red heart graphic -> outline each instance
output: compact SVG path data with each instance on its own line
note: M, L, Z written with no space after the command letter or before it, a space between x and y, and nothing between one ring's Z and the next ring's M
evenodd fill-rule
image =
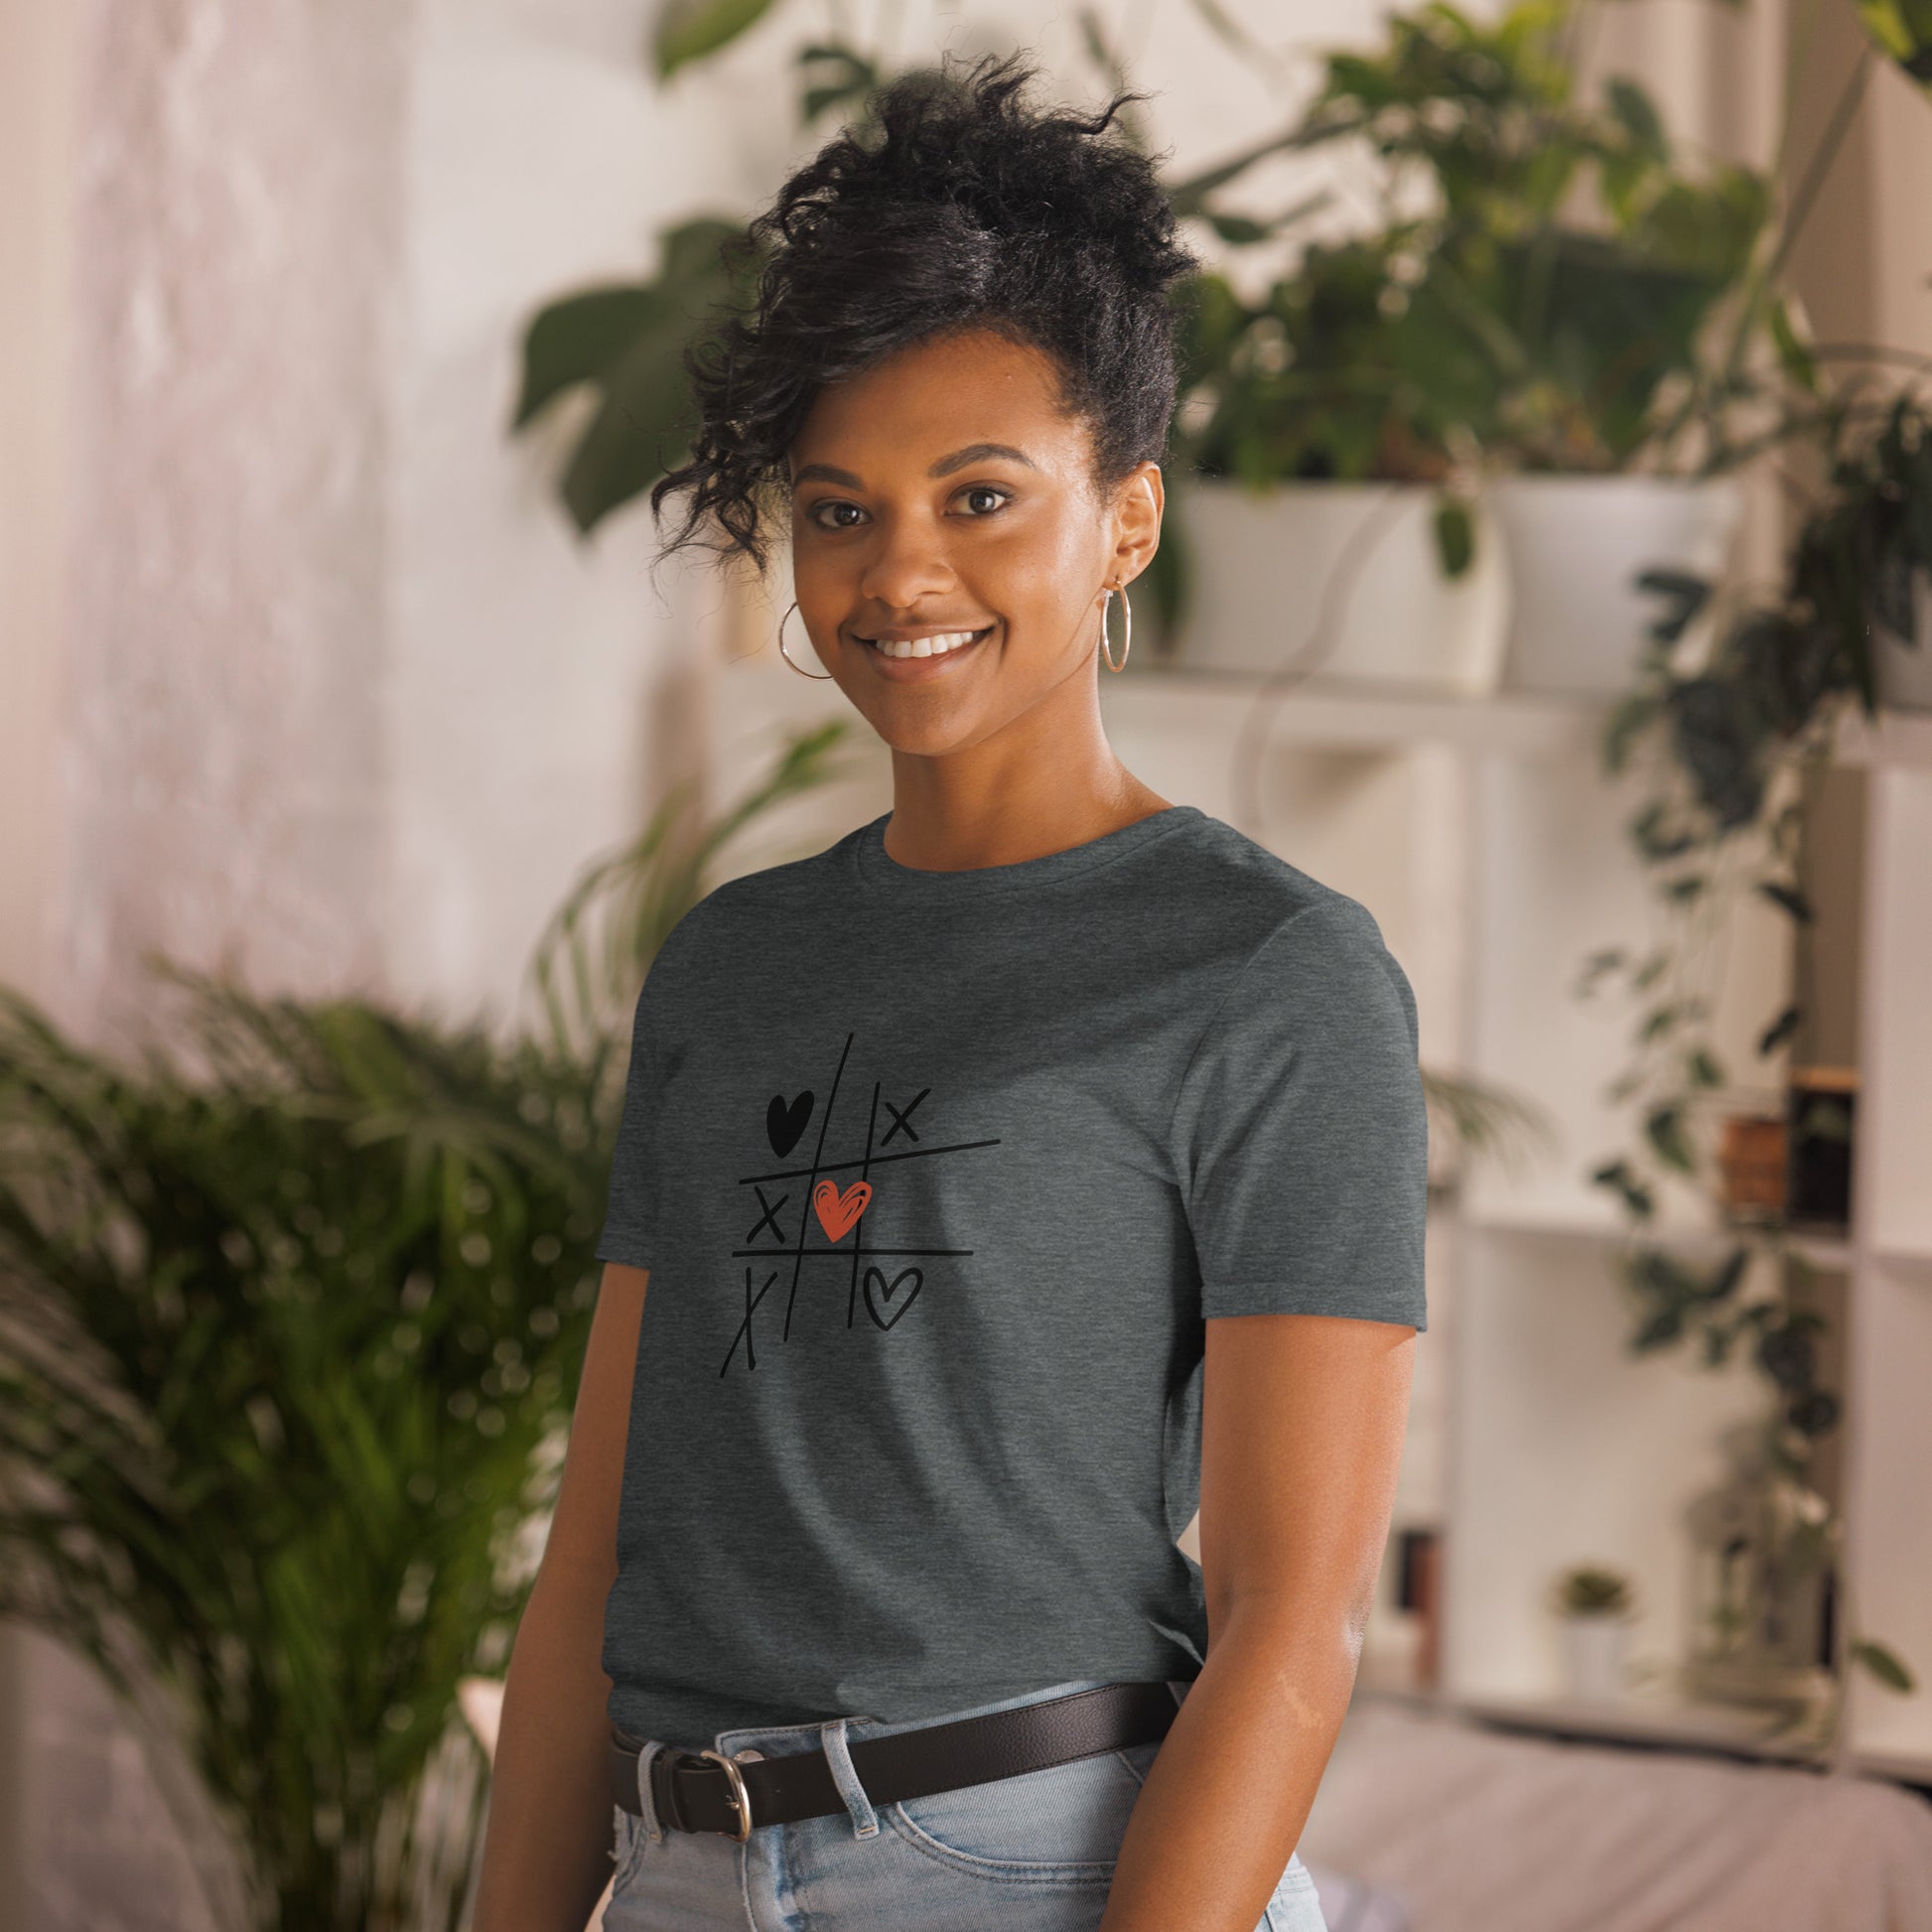
M856 1181L842 1193L830 1177L819 1179L813 1190L812 1201L819 1220L829 1240L836 1243L859 1221L872 1196L872 1188L867 1180Z

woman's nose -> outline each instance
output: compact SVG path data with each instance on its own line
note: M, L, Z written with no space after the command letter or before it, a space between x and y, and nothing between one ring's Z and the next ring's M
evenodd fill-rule
M950 592L957 582L937 533L924 518L898 518L881 524L881 537L863 573L859 587L862 595L879 605L897 611L909 610L923 597Z

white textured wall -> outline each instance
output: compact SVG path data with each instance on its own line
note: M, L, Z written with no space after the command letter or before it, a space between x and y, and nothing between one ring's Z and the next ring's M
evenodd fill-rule
M388 567L381 372L395 354L401 136L409 11L390 0L89 0L83 87L74 410L75 519L70 533L66 803L73 848L55 914L65 1011L76 1024L138 1027L147 999L137 953L150 945L201 964L225 959L264 984L317 991L380 971L385 777L379 716Z
M44 906L62 864L54 799L63 603L64 502L69 442L68 395L71 303L76 37L68 14L23 0L0 0L0 981L39 986L52 977Z

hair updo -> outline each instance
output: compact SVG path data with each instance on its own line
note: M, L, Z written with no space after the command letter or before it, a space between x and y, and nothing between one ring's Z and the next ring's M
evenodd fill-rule
M1111 485L1144 460L1163 460L1176 392L1170 288L1196 263L1175 238L1175 220L1153 165L1113 123L1122 107L1145 96L1121 91L1095 114L1030 108L1022 96L1035 71L1016 56L984 58L962 77L948 67L903 75L873 95L873 127L842 132L785 182L771 207L753 221L745 243L764 255L754 302L686 351L698 422L687 461L658 480L649 496L655 518L669 496L685 495L683 519L665 549L692 544L707 526L723 534L712 547L766 565L770 509L782 492L789 448L819 390L919 340L970 327L992 328L1043 351L1055 365L1062 404L1090 427L1096 483Z

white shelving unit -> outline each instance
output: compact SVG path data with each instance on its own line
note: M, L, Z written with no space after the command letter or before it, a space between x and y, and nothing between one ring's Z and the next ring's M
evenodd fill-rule
M1565 1704L1546 1590L1560 1567L1594 1559L1633 1573L1642 1606L1638 1662L1673 1663L1686 1649L1691 1549L1682 1510L1724 1473L1717 1441L1727 1422L1763 1412L1765 1385L1743 1362L1709 1372L1676 1351L1637 1359L1626 1347L1634 1316L1612 1267L1624 1229L1587 1171L1631 1145L1632 1124L1602 1096L1624 1063L1632 1012L1615 998L1586 1001L1573 988L1586 957L1603 946L1647 947L1653 931L1647 886L1621 830L1637 797L1600 773L1598 706L1510 694L1474 699L1312 679L1269 705L1258 779L1269 822L1248 834L1370 907L1418 991L1424 1064L1472 1075L1531 1099L1551 1120L1556 1143L1513 1168L1482 1165L1430 1229L1431 1331L1421 1349L1397 1523L1440 1527L1446 1540L1440 1697L1470 1713L1569 1731L1783 1754L1747 1714L1636 1695L1612 1709ZM1883 1774L1932 1782L1932 717L1890 716L1850 736L1845 756L1868 784L1860 946L1860 1062L1853 1227L1805 1239L1802 1252L1843 1293L1845 1413L1835 1452L1847 1535L1839 1635L1871 1633L1903 1653L1923 1688L1900 1698L1852 1671L1840 1760ZM1259 679L1135 665L1100 682L1108 735L1123 760L1155 789L1238 823L1235 749L1250 743ZM1756 1034L1788 1001L1791 928L1780 913L1743 898L1725 947L1715 1009L1725 1064L1772 1100L1784 1068L1755 1057ZM843 699L742 644L715 677L713 758L742 778L777 723L849 714ZM843 826L891 804L884 753L855 789L815 808ZM1727 1232L1688 1189L1663 1203L1666 1225L1720 1253ZM1364 1664L1365 1684L1393 1669L1392 1561Z

